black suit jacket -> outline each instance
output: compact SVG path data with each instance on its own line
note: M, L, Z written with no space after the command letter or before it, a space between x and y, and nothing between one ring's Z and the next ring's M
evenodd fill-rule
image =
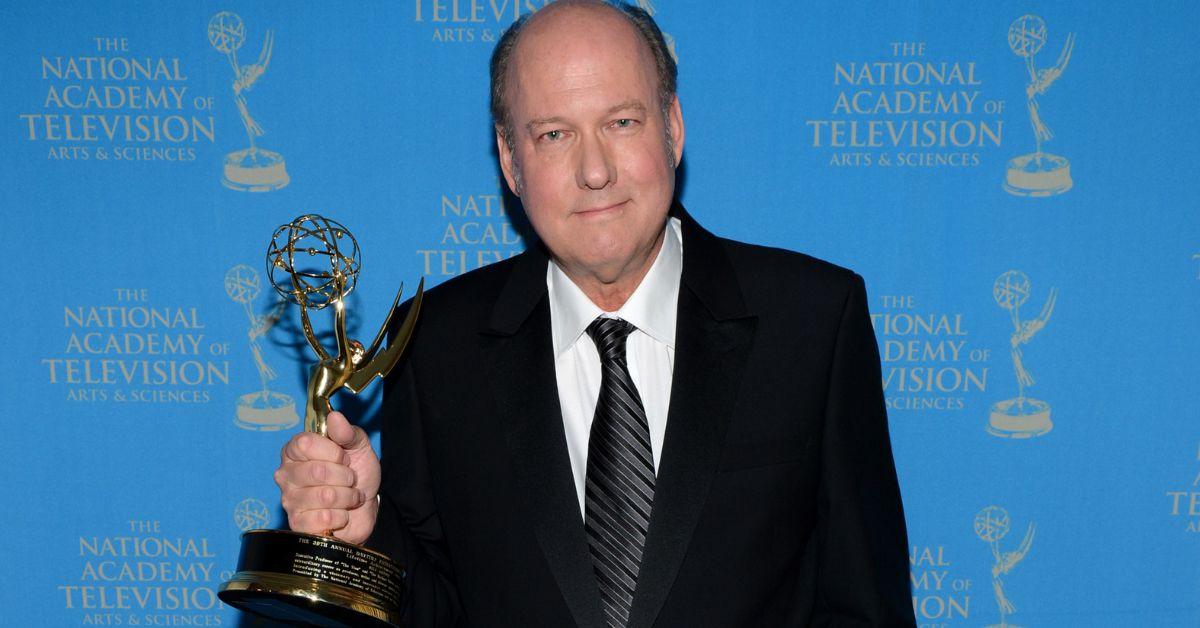
M861 278L851 272L803 255L715 238L680 209L684 250L671 400L651 520L629 625L690 626L912 625L905 526L884 411L879 362ZM369 544L393 555L407 567L409 625L601 627L604 623L568 457L557 393L545 276L547 258L536 245L515 258L460 276L428 292L406 363L387 382L382 421L383 497L379 522Z

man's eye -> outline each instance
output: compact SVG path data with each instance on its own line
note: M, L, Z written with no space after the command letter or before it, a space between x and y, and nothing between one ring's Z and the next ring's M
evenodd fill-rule
M556 141L562 138L563 133L559 130L554 130L543 134L543 138L552 141Z
M615 126L622 128L627 128L632 126L636 123L634 120L626 118L615 120Z

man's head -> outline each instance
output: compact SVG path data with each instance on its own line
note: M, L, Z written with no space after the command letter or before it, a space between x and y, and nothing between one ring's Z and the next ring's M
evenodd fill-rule
M522 200L532 226L563 268L574 280L585 275L607 284L634 275L640 280L658 249L674 190L675 170L683 150L684 128L675 88L675 67L658 28L643 10L595 1L566 0L548 6L518 23L500 40L492 61L493 110L501 166L511 188Z
M667 114L667 107L676 95L677 83L677 65L664 36L651 15L645 9L623 2L609 2L601 0L560 0L557 5L572 5L604 4L623 14L640 35L654 56L663 116ZM526 13L507 29L495 47L491 58L490 73L491 82L490 99L491 113L496 126L503 132L511 145L512 120L508 115L506 92L508 84L508 69L511 62L513 49L524 27L535 13Z

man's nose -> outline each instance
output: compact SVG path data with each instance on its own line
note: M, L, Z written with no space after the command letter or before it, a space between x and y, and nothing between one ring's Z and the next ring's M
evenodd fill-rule
M577 176L577 184L582 188L597 190L607 187L616 177L616 171L614 166L610 147L599 137L593 134L585 134L581 143Z

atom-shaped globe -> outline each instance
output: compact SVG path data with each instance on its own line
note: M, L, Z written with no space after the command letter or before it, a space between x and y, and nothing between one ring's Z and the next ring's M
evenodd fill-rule
M270 282L278 293L289 301L311 309L320 310L346 296L354 289L361 264L358 244L348 230L338 222L313 214L301 216L276 230L267 251L267 269Z
M238 503L235 507L234 512L234 522L241 531L245 531L264 528L269 523L269 512L266 504L259 500L254 498L247 498Z
M976 516L974 520L974 530L978 537L987 542L996 542L1003 538L1008 532L1010 528L1010 517L1005 509L997 506L989 506L982 509Z
M1008 43L1013 53L1023 57L1029 57L1037 53L1046 42L1047 32L1045 23L1039 16L1027 14L1020 17L1011 24L1008 33Z
M236 14L225 10L214 15L208 22L207 33L210 44L221 53L228 54L240 48L244 41L245 35L245 29L242 19Z
M1030 279L1021 271L1011 270L1000 275L995 281L993 287L993 295L998 305L1005 309L1011 310L1015 307L1018 308L1026 302L1030 295L1031 291Z
M248 303L254 300L259 293L261 284L259 274L252 268L244 264L238 264L228 270L224 278L224 286L228 296L237 303Z

